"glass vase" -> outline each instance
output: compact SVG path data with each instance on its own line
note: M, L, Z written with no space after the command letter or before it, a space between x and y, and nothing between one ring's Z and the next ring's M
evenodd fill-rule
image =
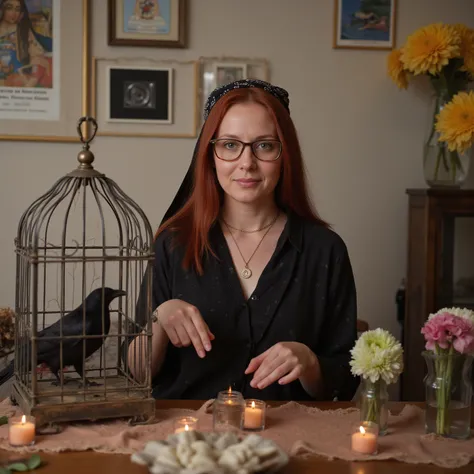
M425 429L427 433L432 433L445 437L459 439L467 439L470 435L472 392L472 382L471 378L472 356L458 353L444 354L436 354L426 350L423 355L427 365L428 371L424 381L426 396Z
M452 99L453 95L449 93L446 89L438 89L434 97L433 103L429 120L428 135L424 144L423 157L424 178L429 187L460 188L466 179L468 175L472 152L471 150L461 154L456 151L450 151L445 142L439 142L439 134L436 130L436 118L446 103Z
M369 379L363 379L362 377L359 389L357 400L357 406L360 411L360 421L376 423L379 427L379 435L382 436L386 434L388 427L388 402L389 398L387 389L387 385L382 379L372 383Z

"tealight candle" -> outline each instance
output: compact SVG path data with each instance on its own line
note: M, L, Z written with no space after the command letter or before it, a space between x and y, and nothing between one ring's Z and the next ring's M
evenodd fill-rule
M250 399L245 401L244 424L244 429L246 430L259 431L264 429L265 425L265 421L266 405L264 401L258 400L254 400Z
M26 416L24 415L20 417L13 417L9 419L9 441L10 445L15 446L26 446L33 445L35 441L35 418L31 416Z
M368 422L362 422L352 434L351 446L353 451L364 454L377 454L378 438L378 426L376 423Z
M189 417L184 417L174 420L174 433L178 433L186 431L193 431L197 429L198 421L198 419L193 417L187 416Z

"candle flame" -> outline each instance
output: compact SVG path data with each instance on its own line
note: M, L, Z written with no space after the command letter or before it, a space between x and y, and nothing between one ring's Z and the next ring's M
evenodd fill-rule
M366 431L365 431L364 427L360 426L360 431L362 435L364 435Z
M229 396L232 392L231 386L229 386L228 391Z
M25 415L23 415L21 421L22 424L25 424L26 423L26 419Z
M185 428L185 431L189 431L189 427L186 423L184 430Z
M255 408L255 403L253 400L251 403L251 407L254 408Z

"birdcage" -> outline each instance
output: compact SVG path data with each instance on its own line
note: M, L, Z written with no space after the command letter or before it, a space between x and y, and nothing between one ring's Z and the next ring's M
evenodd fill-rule
M153 235L151 225L138 205L112 180L92 167L94 156L89 146L98 129L94 118L82 117L76 127L83 146L78 156L78 167L55 183L50 190L30 205L21 218L15 243L17 256L15 352L12 400L20 405L24 413L34 415L38 426L60 426L60 422L121 417L127 417L132 422L145 422L154 416L155 405L151 393L151 353L152 315L151 298L152 272L146 270L153 257ZM139 317L136 310L138 298L145 311ZM90 137L85 139L81 130L90 128Z

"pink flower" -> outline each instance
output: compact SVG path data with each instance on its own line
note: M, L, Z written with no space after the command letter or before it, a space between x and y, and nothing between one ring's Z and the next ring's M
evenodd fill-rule
M469 353L474 352L474 325L470 320L445 312L437 315L425 323L421 331L425 338L426 342L425 346L427 350L435 351L437 347L448 350L452 344L454 350L460 353Z

